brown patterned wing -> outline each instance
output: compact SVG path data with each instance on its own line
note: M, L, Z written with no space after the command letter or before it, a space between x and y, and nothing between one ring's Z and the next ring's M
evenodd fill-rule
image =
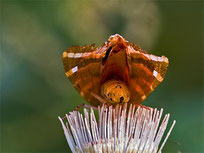
M130 78L129 87L131 95L131 101L137 104L139 104L149 96L154 90L163 80L165 76L168 67L168 63L169 63L167 58L163 56L161 57L149 54L139 49L141 48L136 48L132 45L131 44L128 48L128 55L130 71Z
M92 105L96 106L99 104L98 100L93 97L91 93L91 92L97 95L99 94L100 89L100 75L101 63L102 59L105 55L105 50L103 47L99 48L94 48L94 43L93 45L85 46L74 46L70 48L63 52L63 60L65 73L73 85L80 94L82 96Z

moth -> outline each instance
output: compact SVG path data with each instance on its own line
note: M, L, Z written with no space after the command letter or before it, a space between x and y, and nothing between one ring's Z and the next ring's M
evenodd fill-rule
M93 106L98 106L100 102L97 97L102 97L106 102L110 104L114 104L126 102L130 103L139 104L146 99L163 80L165 76L169 62L167 57L163 56L159 57L148 53L144 51L137 45L126 40L121 36L118 33L109 37L108 41L99 47L94 47L94 44L86 46L73 46L69 48L63 52L63 57L64 70L66 75L69 79L78 92Z

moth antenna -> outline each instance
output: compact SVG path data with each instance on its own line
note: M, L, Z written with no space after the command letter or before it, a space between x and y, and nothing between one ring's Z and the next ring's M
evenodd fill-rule
M98 101L99 99L100 104L106 104L107 103L103 98L98 95L95 94L91 92L92 97L93 95Z

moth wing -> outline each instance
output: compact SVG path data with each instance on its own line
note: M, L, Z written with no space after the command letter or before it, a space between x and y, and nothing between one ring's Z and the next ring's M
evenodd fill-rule
M94 44L86 46L74 46L70 48L63 52L63 57L64 70L66 75L69 79L73 85L80 94L82 96L92 105L96 106L99 104L98 100L94 97L93 97L91 93L98 95L100 91L100 75L101 63L102 59L105 55L105 48L103 47L98 48L94 48Z
M132 95L131 99L134 103L139 104L149 96L154 90L163 80L165 76L168 66L168 59L164 56L161 57L149 54L141 50L138 46L134 44L130 44L128 48L128 53L129 51L128 58L129 59L130 75L129 86L131 97Z

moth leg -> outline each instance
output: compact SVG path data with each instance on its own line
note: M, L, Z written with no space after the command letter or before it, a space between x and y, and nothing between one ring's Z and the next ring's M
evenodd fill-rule
M90 105L88 105L84 103L83 103L79 105L73 110L75 111L79 111L80 109L80 108L84 107L85 108L89 108L90 109L91 108L95 110L98 110L98 108Z
M150 110L153 108L140 104L136 104L137 109L139 107L144 108Z
M95 94L91 92L91 95L97 99L99 100L101 106L102 105L107 103L103 98L98 95Z
M79 105L73 110L75 111L79 111L82 107L87 108L91 109L89 108L91 108L95 110L98 110L98 108L90 105L88 105L84 103L83 103ZM66 119L66 114L62 119L62 120ZM69 113L68 115L70 115Z

